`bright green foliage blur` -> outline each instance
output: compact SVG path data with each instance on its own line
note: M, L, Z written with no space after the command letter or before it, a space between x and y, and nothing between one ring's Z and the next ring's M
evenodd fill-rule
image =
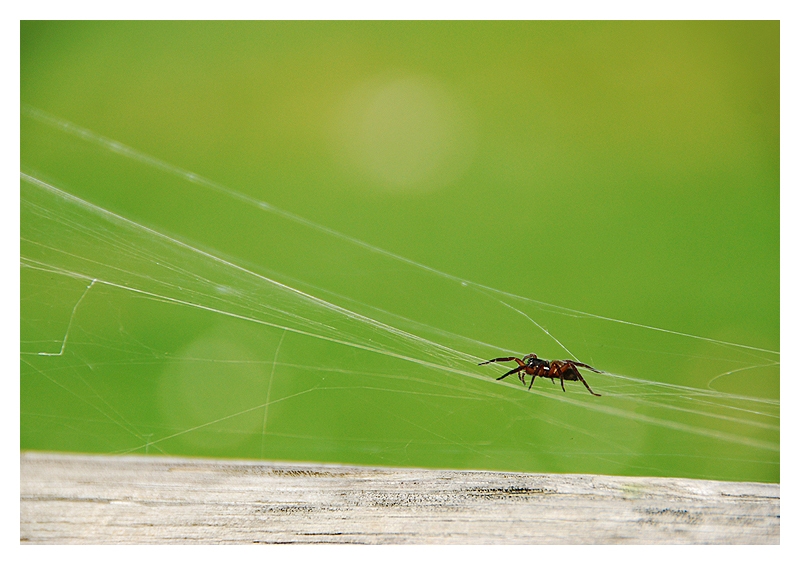
M21 449L204 456L507 470L673 476L779 482L779 462L779 22L21 22ZM578 384L537 379L530 394L513 376L498 383L501 367L476 365L478 360L533 352L546 359L577 358L612 375L583 372L598 398Z

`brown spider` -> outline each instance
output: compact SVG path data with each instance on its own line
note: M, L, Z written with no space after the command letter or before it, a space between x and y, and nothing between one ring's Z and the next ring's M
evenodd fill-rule
M496 380L500 380L517 372L521 382L525 385L525 374L531 375L531 382L527 389L531 389L536 376L548 378L553 382L555 378L560 378L562 388L565 392L564 381L581 381L592 395L601 396L600 394L594 393L579 372L577 366L583 367L597 373L604 373L584 363L571 360L555 360L549 361L537 358L535 354L531 353L520 359L516 357L495 358L478 364L482 365L495 362L516 361L519 366L507 372Z

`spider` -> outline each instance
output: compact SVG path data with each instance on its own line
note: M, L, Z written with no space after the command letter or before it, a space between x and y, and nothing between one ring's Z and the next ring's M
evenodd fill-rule
M520 365L496 379L500 380L517 372L521 382L525 385L525 374L531 375L531 381L528 389L530 390L537 375L548 379L549 377L553 383L555 378L560 378L562 388L565 392L564 381L581 381L592 395L601 396L600 394L594 393L579 372L577 367L583 367L597 373L603 372L583 363L571 360L555 360L549 361L537 358L536 354L532 353L524 356L522 360L516 357L508 357L496 358L478 364L482 365L497 362L516 361Z

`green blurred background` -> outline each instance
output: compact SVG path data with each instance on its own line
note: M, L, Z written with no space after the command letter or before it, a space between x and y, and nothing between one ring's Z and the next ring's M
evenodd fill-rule
M779 22L130 22L21 22L21 66L21 449L186 455L553 472L577 472L779 481ZM494 381L500 367L476 367L477 360L532 351L547 359L578 358L613 375L584 374L600 398L591 397L581 385L536 382L531 395L519 383Z

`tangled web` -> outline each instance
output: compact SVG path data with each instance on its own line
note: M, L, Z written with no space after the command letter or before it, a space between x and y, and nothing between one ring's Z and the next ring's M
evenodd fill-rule
M23 109L24 129L80 162L91 161L91 178L25 164L21 173L21 443L23 448L108 453L168 454L529 471L681 476L777 482L779 475L779 352L601 316L518 296L437 270L281 209L31 107ZM261 255L222 254L192 227L165 229L78 195L85 183L109 183L122 192L149 183L168 199L190 202L226 229L236 247L252 237ZM495 380L514 365L477 366L488 358L529 353L510 349L475 318L494 320L531 338L540 357L579 360L605 371L583 375L601 398L591 397L580 383L538 382L529 390L513 378ZM105 170L116 173L113 181L103 180Z

